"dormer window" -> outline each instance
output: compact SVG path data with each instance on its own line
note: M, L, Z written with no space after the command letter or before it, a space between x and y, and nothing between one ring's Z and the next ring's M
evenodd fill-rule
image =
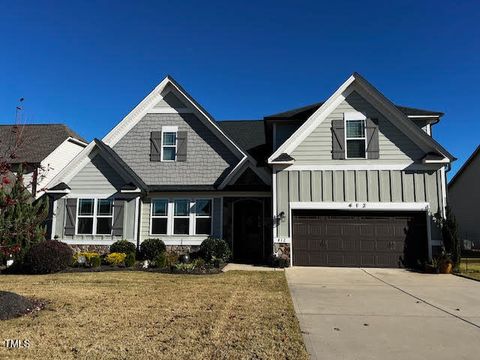
M365 159L366 157L367 140L366 135L366 117L361 113L354 112L350 113L344 113L345 123L345 127L346 159Z

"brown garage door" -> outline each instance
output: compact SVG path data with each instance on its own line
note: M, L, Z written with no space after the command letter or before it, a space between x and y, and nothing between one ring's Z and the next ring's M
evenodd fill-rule
M427 242L426 217L424 212L362 212L318 211L307 210L293 212L293 264L299 266L334 266L357 267L390 267L413 266L420 259L425 259L427 252Z

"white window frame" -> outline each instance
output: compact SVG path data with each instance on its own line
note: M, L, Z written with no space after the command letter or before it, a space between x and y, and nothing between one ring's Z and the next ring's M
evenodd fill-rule
M149 236L173 236L177 237L186 236L209 236L213 233L214 211L214 198L190 198L186 197L164 198L159 197L157 198L152 198L150 206L150 223ZM165 218L165 216L153 216L153 204L155 200L168 200L167 211L167 234L156 234L152 233L152 220L157 217L161 217ZM198 218L210 218L210 234L196 234L196 220L197 216L196 211L196 201L201 200L208 200L211 204L211 212L210 216L198 216ZM189 234L174 234L174 222L176 218L189 218ZM189 201L189 215L175 216L174 212L175 200L185 200Z
M191 212L193 201L187 198L177 198L172 200L172 219L171 234L174 235L178 236L193 235L192 230L192 210ZM174 229L175 219L188 219L189 223L189 227L188 234L176 234L174 233ZM179 200L187 201L188 203L188 214L186 215L175 215L175 201L181 201Z
M77 198L76 214L75 229L75 235L93 235L108 236L112 236L113 232L114 211L114 199L105 198L84 197L80 198ZM97 234L97 218L111 218L112 222L112 231L108 234ZM88 234L84 233L80 234L78 231L79 218L93 218L92 233ZM80 205L80 200L93 200L94 202L93 215L79 215ZM112 201L112 215L98 215L98 204L99 200L108 200Z
M212 235L213 231L213 199L205 198L198 198L193 201L194 206L193 208L195 209L194 214L193 233L196 235L208 235L208 236ZM208 234L197 234L196 229L196 220L199 219L210 219L210 233ZM197 211L196 202L199 201L204 201L202 200L210 201L210 214L209 216L201 215L197 215Z
M344 134L345 142L344 146L345 150L345 159L368 159L367 148L367 130L366 117L363 113L357 112L345 112L344 115ZM349 140L364 140L365 152L365 157L348 157L348 149L347 145ZM364 125L364 137L357 137L351 138L347 137L347 123L350 121L363 121Z
M161 161L164 162L176 162L177 160L177 156L178 136L178 126L162 126L161 147ZM175 133L175 145L164 145L164 134L166 134L167 133ZM164 159L164 147L173 148L175 149L175 156L174 160Z
M169 232L169 208L170 200L167 198L154 198L156 199L152 199L151 203L150 212L150 229L149 231L150 235L167 235ZM155 219L156 218L166 218L167 220L167 230L166 234L153 234L152 230L153 228L153 219ZM154 215L153 211L154 209L154 201L157 200L163 200L167 202L167 214L165 215Z

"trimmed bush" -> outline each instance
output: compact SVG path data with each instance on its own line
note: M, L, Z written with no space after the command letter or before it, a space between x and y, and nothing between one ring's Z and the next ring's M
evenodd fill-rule
M154 261L160 254L165 252L166 251L166 247L163 241L157 238L151 238L143 241L140 246L140 252L143 260L147 260Z
M124 265L127 255L124 253L123 253L116 252L108 254L105 258L105 260L109 265L114 266Z
M127 240L121 240L114 242L110 247L110 253L123 253L127 254L132 253L136 253L136 247L134 244Z
M226 262L230 259L231 253L230 249L226 241L219 238L209 237L204 240L200 246L199 255L208 263L213 263Z
M65 243L54 240L46 240L32 246L25 255L24 262L25 270L33 274L45 274L54 273L66 269L72 262L73 250Z
M101 255L95 252L79 252L74 254L73 259L73 264L74 266L85 267L99 267L101 264Z
M124 262L126 267L131 267L135 265L136 259L135 253L131 252L132 253L128 253L126 257Z

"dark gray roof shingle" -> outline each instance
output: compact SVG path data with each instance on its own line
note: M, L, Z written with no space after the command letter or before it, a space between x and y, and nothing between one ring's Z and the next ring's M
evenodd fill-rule
M68 138L71 137L86 143L84 139L65 125L63 124L25 124L23 125L0 125L0 157L11 163L39 163Z
M316 110L322 106L324 102L316 103L293 109L283 112L271 115L266 116L265 119L292 119L305 120L311 116ZM442 116L445 114L441 112L402 106L395 105L398 109L406 115L414 116L425 115L438 116Z

